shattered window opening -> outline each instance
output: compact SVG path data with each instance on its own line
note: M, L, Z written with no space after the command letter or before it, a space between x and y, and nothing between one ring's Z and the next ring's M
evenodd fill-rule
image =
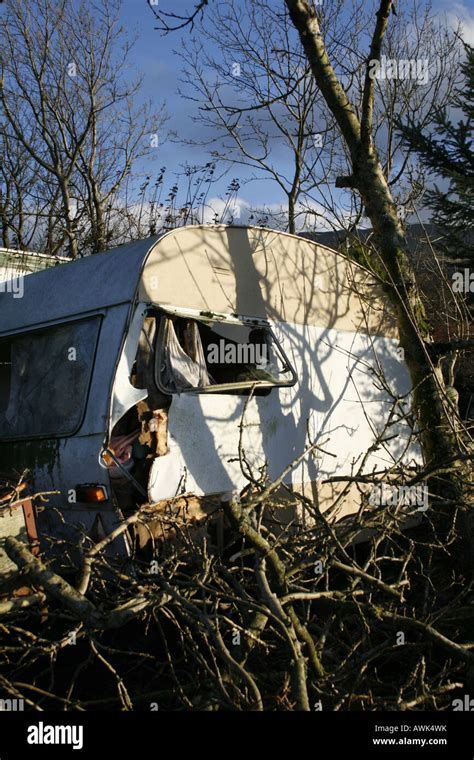
M161 319L155 368L156 384L165 393L199 392L236 393L248 393L253 386L257 393L269 393L272 387L295 385L296 374L269 326L251 321L232 322L218 319L208 320L165 314Z

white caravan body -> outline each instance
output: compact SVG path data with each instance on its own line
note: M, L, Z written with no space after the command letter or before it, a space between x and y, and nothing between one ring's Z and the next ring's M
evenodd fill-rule
M142 499L154 503L183 494L203 496L240 492L252 479L263 475L273 481L287 469L283 482L290 488L326 498L330 477L348 477L383 429L392 400L376 378L381 369L395 395L409 394L410 380L400 353L394 320L372 274L341 254L299 236L253 227L201 225L180 228L26 277L21 300L6 292L0 294L0 469L30 470L34 491L56 491L41 517L47 529L60 525L54 517L59 511L67 524L79 523L90 534L100 515L101 531L111 531L123 515L113 497L113 470L103 457L127 413L156 392L168 400L165 450L148 460L147 478ZM232 376L232 366L225 368L225 350L240 343L270 347L277 368L272 376L260 372L252 382L244 372ZM419 457L409 443L410 428L401 420L387 441L367 456L365 472L390 466L397 457ZM172 347L185 356L177 341L178 325L191 326L201 355L200 381L169 379L177 365ZM136 381L137 353L152 319L153 329L148 335L154 366L147 388ZM78 500L86 486L103 488L100 502ZM219 371L207 361L216 346L221 351ZM356 508L351 496L339 505L340 515ZM133 461L117 466L119 476L125 468L134 477ZM317 445L301 457L310 444Z

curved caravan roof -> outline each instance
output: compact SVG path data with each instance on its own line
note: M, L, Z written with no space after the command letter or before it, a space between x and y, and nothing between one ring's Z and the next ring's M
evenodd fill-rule
M87 257L25 278L23 299L15 299L8 293L0 294L0 333L62 318L134 300L213 313L237 314L346 330L370 331L376 334L394 335L394 324L369 273L339 253L298 236L255 227L198 225L176 229L156 237L134 242L105 253Z

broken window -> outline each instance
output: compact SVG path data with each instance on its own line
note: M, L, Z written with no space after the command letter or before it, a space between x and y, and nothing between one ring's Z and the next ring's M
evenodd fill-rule
M161 321L159 334L156 367L156 380L159 387L164 393L199 392L244 392L253 386L269 389L274 386L293 385L296 381L296 375L281 347L268 325L260 322L223 319L195 319L182 316L164 315Z
M42 436L72 435L78 428L84 414L99 330L100 318L94 317L0 340L0 439Z

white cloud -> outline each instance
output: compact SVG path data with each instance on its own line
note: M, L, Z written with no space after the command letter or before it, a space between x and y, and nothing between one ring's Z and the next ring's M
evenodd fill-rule
M448 21L448 22L453 29L457 29L459 21L461 22L462 28L462 34L464 41L471 45L474 45L474 9L469 7L461 2L445 2L442 6L445 11Z
M236 225L260 225L264 219L265 226L276 229L287 230L288 218L288 205L285 201L278 202L253 204L243 197L238 196L228 201L223 197L214 196L207 199L204 211L199 207L197 218L207 224L219 223L226 224L231 222ZM330 213L323 205L314 200L308 200L297 205L296 230L300 232L316 229L320 231L330 231L348 226L353 219L350 211L338 206L334 213ZM136 203L129 206L127 219L133 218L141 221L140 230L132 224L132 236L147 234L147 229L151 220L150 205L147 201L143 204ZM118 238L123 224L128 231L127 222L122 219L121 212L125 209L118 204L113 215L116 223ZM156 222L157 231L161 230L165 217L166 209L163 209ZM183 224L183 218L176 214L176 224ZM189 218L186 223L191 224Z
M234 224L246 224L250 213L250 204L245 199L240 197L234 198L228 202L217 196L207 200L206 208L204 215L204 223L213 223L217 215L217 220L223 223L227 223L231 217Z
M217 221L227 224L232 216L233 223L239 225L257 225L260 219L265 219L265 226L277 229L286 229L288 218L288 204L284 202L262 203L257 205L251 204L244 198L238 197L227 205L222 198L215 197L208 200L204 218L205 224L214 222L217 214ZM308 201L297 205L296 231L301 232L314 229L321 231L331 231L349 226L353 221L353 216L351 212L342 208L335 209L335 214L330 214L324 206L316 201Z

